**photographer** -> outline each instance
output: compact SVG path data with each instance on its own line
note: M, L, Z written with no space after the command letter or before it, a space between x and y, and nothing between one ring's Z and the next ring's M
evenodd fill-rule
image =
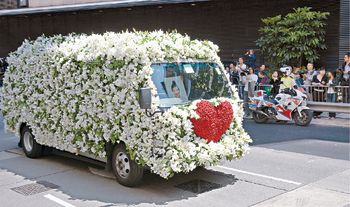
M255 65L256 59L256 54L255 56L254 51L255 50L251 49L249 50L245 53L246 65L249 67L255 68L257 66Z

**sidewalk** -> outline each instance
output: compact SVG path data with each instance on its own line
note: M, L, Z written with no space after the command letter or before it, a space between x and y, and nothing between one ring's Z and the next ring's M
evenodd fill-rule
M256 207L317 207L350 207L350 169L337 174L327 177L314 183L309 184L283 194L277 196L257 204L252 207Z
M342 113L338 113L336 114L336 118L331 120L331 119L328 118L328 112L323 112L320 119L312 119L312 124L324 125L333 126L350 127L350 114Z

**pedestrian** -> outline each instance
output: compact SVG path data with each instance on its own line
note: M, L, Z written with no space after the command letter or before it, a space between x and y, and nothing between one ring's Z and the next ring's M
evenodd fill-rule
M336 73L335 77L336 81L338 84L339 86L340 84L340 83L343 77L343 72L341 68L340 67L336 69Z
M350 52L349 52L345 54L344 57L344 62L342 66L342 68L344 72L344 78L349 79L350 75Z
M274 71L272 74L271 78L270 83L272 86L270 94L274 97L279 93L280 85L281 82L278 71Z
M342 96L342 88L339 86L341 86L341 82L343 77L343 73L341 67L340 67L336 69L335 74L335 79L334 77L336 84L337 82L337 86L335 88L337 94L337 98L336 102L341 102L343 97Z
M244 86L243 82L245 78L245 77L247 74L247 69L248 69L246 64L244 64L244 60L243 57L241 57L238 59L238 63L236 67L237 71L240 73L240 77L241 85L239 88L239 95L241 99L244 99Z
M231 69L227 66L226 65L224 72L226 73L224 74L229 74L230 70Z
M328 81L327 77L325 74L326 72L324 67L321 67L319 71L319 74L315 76L313 76L312 83L313 88L312 89L313 101L320 102L324 102L325 100L325 92ZM320 118L320 115L323 113L320 111L314 111L314 118Z
M327 93L327 102L330 102L335 103L337 99L337 94L335 88L333 87L339 84L335 81L337 81L334 76L334 74L331 71L327 72L328 81L327 86L328 86ZM335 119L336 115L337 114L333 112L329 112L329 119Z
M296 81L299 71L300 71L300 67L294 67L291 74L291 77L295 79Z
M314 64L312 63L308 63L307 66L307 71L305 75L306 75L306 79L304 84L309 86L309 84L310 86L313 78L313 76L317 75L317 71L315 71L314 66Z
M295 82L298 87L299 88L303 86L304 84L304 80L303 76L304 76L303 72L299 71L295 73Z
M234 62L233 64L232 62L229 66L230 70L230 82L234 85L239 85L240 74L236 67L237 64Z
M251 49L247 51L245 55L246 59L246 65L249 67L255 68L256 66L255 64L256 60L256 56L253 49Z
M240 99L244 100L245 99L244 96L244 91L246 80L247 74L245 72L241 72L240 75L239 90L239 95Z
M269 79L268 77L264 72L260 71L258 74L258 78L257 85L259 85L259 90L264 90L268 96L270 93L270 89L269 91L270 87L269 86L265 86L269 83Z
M244 64L244 60L243 57L241 57L238 59L238 63L236 67L239 72L239 73L244 72L246 73L248 68L246 64Z
M260 74L259 73L259 72L263 72L267 77L269 77L269 73L266 65L265 64L261 64L263 65L260 65L259 69L256 71L256 75Z
M258 75L258 82L256 82L260 85L264 85L268 84L269 80L269 79L265 74L264 72L259 72Z
M350 52L349 52L344 55L344 63L342 67L343 69L343 77L340 85L345 87L342 87L343 101L345 103L350 103L350 68Z
M254 73L254 69L250 67L248 75L246 75L244 82L244 102L245 116L246 118L251 117L250 111L248 106L249 98L254 96L253 91L254 93L254 86L256 85L258 78L258 76Z

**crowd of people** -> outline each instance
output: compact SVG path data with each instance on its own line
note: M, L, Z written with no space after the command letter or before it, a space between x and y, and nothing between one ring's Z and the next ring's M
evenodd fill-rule
M250 93L256 89L265 90L267 94L274 97L283 89L296 87L303 88L310 94L312 101L323 102L337 102L350 103L350 91L349 87L350 83L350 51L344 55L344 64L335 70L331 68L320 67L317 71L315 68L313 63L308 63L306 66L306 70L303 70L299 67L289 67L291 72L282 72L279 70L273 70L270 75L270 69L264 64L260 65L260 67L256 67L256 56L253 50L249 50L244 56L238 58L238 62L231 62L226 69L227 75L228 75L232 84L237 86L240 98L246 103L249 101L249 97L253 97L255 95ZM321 112L314 112L314 118L320 118ZM329 118L334 119L336 115L335 113L329 113ZM255 88L250 91L251 87Z

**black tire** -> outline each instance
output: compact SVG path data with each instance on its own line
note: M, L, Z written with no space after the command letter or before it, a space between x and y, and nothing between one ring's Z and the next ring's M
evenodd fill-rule
M296 110L293 114L293 118L296 124L296 125L301 126L308 126L310 123L312 119L313 114L312 111L308 110L309 109L305 109L301 111L301 115L303 116L299 116L299 114Z
M34 135L33 135L31 130L28 126L24 126L21 131L21 141L25 155L30 158L38 158L42 156L44 147L36 142Z
M132 187L136 186L140 184L143 177L143 171L144 171L143 167L139 165L133 160L132 160L127 152L124 144L118 144L114 147L112 155L112 168L113 172L116 177L117 181L121 184L128 187Z
M266 116L253 111L252 114L252 116L255 122L258 123L266 123L268 121L268 117Z

